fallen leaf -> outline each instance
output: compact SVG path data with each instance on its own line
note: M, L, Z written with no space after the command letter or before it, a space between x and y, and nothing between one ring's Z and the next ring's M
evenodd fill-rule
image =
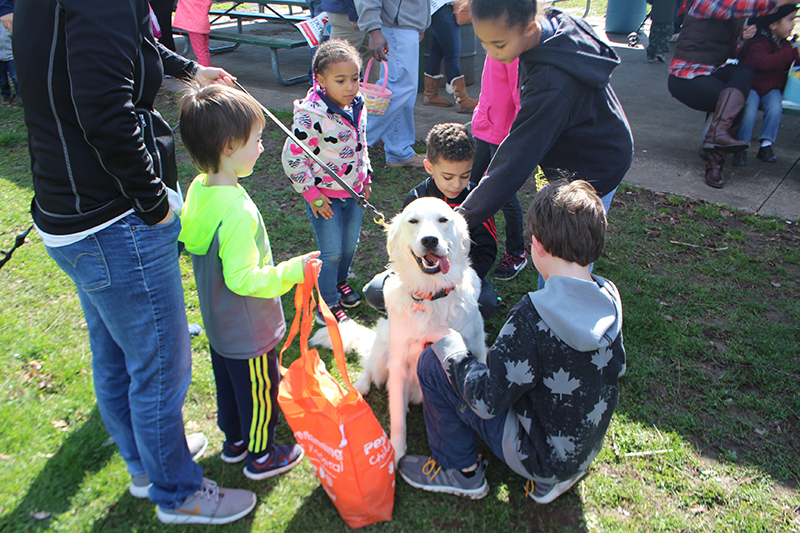
M50 422L52 424L54 428L59 429L63 431L67 428L68 428L68 423L62 420L55 420Z
M777 282L771 282L771 286L772 285L777 288L779 288L781 287L781 283Z
M40 511L35 513L31 513L31 515L34 519L39 520L43 520L51 516L51 513L43 511Z
M671 323L672 321L673 323L674 319L672 316L668 315L663 315L663 317L666 321Z

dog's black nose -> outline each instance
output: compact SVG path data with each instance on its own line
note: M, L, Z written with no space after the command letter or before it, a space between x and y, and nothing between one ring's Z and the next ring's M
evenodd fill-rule
M438 238L433 236L426 236L421 239L421 243L425 248L430 249L435 248L438 244Z

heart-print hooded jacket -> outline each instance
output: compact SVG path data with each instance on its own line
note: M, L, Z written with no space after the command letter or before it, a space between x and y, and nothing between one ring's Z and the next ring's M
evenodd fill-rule
M303 142L339 177L359 194L365 183L370 183L371 170L366 140L366 127L367 113L360 94L353 100L350 112L342 110L327 98L322 90L315 86L310 89L304 99L294 101L294 119L292 129L296 137ZM301 193L307 202L312 202L322 193L331 198L345 198L349 194L291 139L287 139L282 152L282 161L284 170L296 191Z

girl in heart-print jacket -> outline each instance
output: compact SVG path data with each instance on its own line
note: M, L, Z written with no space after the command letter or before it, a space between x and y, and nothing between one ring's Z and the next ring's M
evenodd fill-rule
M344 111L331 102L315 84L308 92L305 98L294 102L293 134L304 143L339 177L359 194L362 190L363 185L370 182L371 169L366 142L366 111L362 97L358 95L352 102L350 112ZM350 195L338 184L291 139L287 139L282 152L283 167L295 190L303 195L306 201L311 204L323 193L329 198L345 198Z

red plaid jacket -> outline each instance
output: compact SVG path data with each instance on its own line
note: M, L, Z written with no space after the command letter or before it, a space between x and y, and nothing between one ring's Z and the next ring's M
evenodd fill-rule
M776 0L696 0L689 8L685 15L702 19L715 18L720 19L743 18L763 15L775 11L777 7ZM677 59L673 59L670 64L669 74L680 78L689 79L710 74L723 65L705 65Z

